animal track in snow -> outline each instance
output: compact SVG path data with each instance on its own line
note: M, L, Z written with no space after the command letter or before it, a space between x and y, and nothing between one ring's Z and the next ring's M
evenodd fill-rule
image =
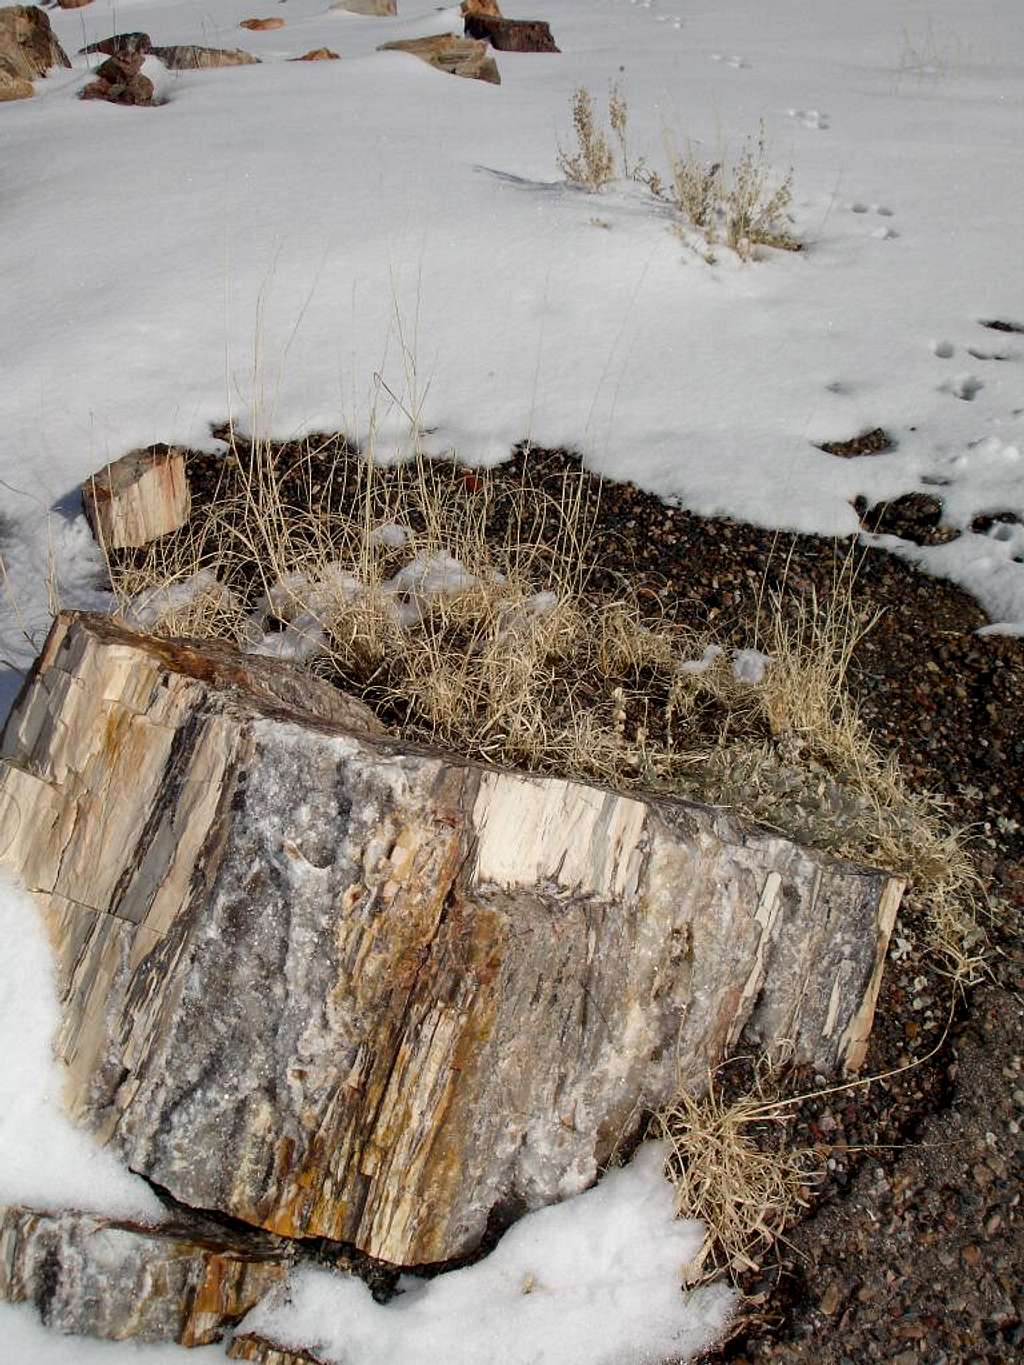
M951 358L955 352L955 346L950 342L946 340L936 340L931 343L931 348L932 352L937 358L946 359Z
M791 108L787 112L788 116L798 122L804 127L809 129L826 130L830 127L830 116L826 113L813 108L808 110Z

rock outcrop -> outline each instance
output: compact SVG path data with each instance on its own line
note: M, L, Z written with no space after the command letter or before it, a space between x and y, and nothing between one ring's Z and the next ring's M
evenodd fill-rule
M500 74L486 42L462 37L452 34L444 34L412 39L398 40L381 45L378 49L408 52L439 70L458 76L500 85Z
M0 9L0 101L32 97L33 92L32 82L41 77L53 66L70 67L70 61L52 31L48 17L44 11L34 6L11 6Z
M547 22L541 21L508 19L474 9L466 14L464 24L466 37L487 41L496 50L525 53L556 53L560 51L554 41Z
M212 646L134 635L103 616L61 615L9 720L0 749L0 858L39 900L55 945L64 1019L55 1045L66 1068L69 1109L138 1171L191 1207L213 1209L287 1237L330 1237L400 1266L442 1261L473 1250L491 1219L542 1206L586 1188L644 1106L664 1103L680 1084L703 1089L708 1068L737 1046L788 1051L826 1075L861 1064L901 881L836 861L711 808L494 769L379 736L364 707L286 665Z
M52 1213L16 1207L0 1208L0 1300L35 1303L44 1324L60 1333L139 1342L175 1341L192 1348L220 1340L273 1286L284 1280L295 1257L288 1245L260 1233L227 1234L215 1224L192 1218L187 1225L167 1224L152 1228L73 1211Z

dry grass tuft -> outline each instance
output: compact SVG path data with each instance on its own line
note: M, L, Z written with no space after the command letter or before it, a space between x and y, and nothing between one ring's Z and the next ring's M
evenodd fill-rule
M595 117L591 96L585 87L579 87L574 94L572 102L572 120L578 149L571 154L559 146L557 154L558 165L570 183L580 186L591 192L596 192L615 179L614 158L605 133ZM626 119L625 105L618 100L617 92L612 90L612 126L621 143L624 136Z
M676 1101L653 1117L651 1135L670 1142L668 1173L675 1186L678 1215L703 1221L707 1231L700 1250L684 1271L684 1282L689 1286L714 1280L725 1272L735 1280L744 1272L757 1269L798 1213L809 1205L811 1194L824 1175L824 1157L814 1149L792 1149L787 1142L791 1109L767 1097L774 1073L765 1062L755 1069L749 1092L729 1100L710 1074L707 1094L699 1100L682 1090Z
M873 622L859 615L854 572L841 573L827 598L770 599L752 628L754 672L710 637L643 613L627 588L612 596L591 592L589 539L596 508L582 473L542 486L525 475L515 487L500 475L422 459L387 469L351 452L329 458L315 441L284 447L236 442L221 467L220 484L186 528L141 552L108 557L119 610L128 622L169 635L215 636L252 650L294 659L368 702L397 732L496 764L600 782L621 789L654 788L728 806L837 856L903 873L927 922L935 961L961 981L977 974L985 941L973 911L979 888L962 838L937 800L909 789L894 759L877 753L846 688L856 644Z

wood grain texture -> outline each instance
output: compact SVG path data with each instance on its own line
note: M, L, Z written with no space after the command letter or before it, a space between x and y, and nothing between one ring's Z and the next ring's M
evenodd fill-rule
M231 1237L215 1225L194 1220L188 1227L172 1225L151 1228L74 1211L54 1213L19 1207L0 1208L0 1300L34 1303L43 1323L56 1332L117 1340L133 1339L142 1342L175 1341L190 1348L220 1340L273 1286L284 1281L294 1257L286 1246L258 1233Z
M882 873L839 863L713 808L492 769L340 725L314 687L303 709L301 674L290 690L245 672L265 662L132 634L99 617L60 617L9 722L0 753L0 856L44 905L59 964L64 1011L59 1041L72 1112L183 1204L220 1211L289 1237L328 1236L400 1266L449 1260L476 1247L494 1210L506 1217L584 1190L645 1105L664 1103L680 1083L701 1091L709 1070L736 1046L790 1051L825 1075L860 1065L901 883Z

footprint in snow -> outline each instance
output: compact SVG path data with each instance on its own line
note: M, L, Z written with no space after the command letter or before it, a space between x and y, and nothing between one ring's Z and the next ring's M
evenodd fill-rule
M941 386L943 390L950 392L956 397L964 401L973 401L977 394L984 386L978 378L969 372L965 372L956 376L950 384Z
M788 116L798 122L802 126L809 129L826 130L830 127L830 116L826 113L813 108L808 110L791 108L787 112Z
M937 358L948 359L954 355L955 351L955 346L947 340L937 340L930 343L930 348L932 352Z

